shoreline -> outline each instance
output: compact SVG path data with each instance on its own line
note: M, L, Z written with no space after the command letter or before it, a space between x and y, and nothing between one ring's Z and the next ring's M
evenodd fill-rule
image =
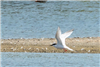
M63 49L57 49L54 47L49 45L53 44L51 43L56 43L56 39L54 38L42 38L38 39L35 38L31 39L1 39L1 52L27 52L42 53L63 53L64 52ZM68 50L68 51L64 53L100 53L100 37L92 37L82 38L76 37L78 38L67 38L66 41L66 45L71 48L75 50L77 52L72 52Z

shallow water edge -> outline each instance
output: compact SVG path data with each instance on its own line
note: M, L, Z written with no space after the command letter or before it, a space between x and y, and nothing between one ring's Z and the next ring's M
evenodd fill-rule
M31 53L17 52L1 52L1 61L2 59L1 64L2 66L0 67L6 67L4 66L13 67L11 66L18 67L34 67L32 66L39 67L45 67L43 66L50 67L55 67L55 66L59 67L63 66L61 67L67 67L65 66L70 67L99 67L99 58L100 54L94 54L80 53L72 53L74 54L70 53Z

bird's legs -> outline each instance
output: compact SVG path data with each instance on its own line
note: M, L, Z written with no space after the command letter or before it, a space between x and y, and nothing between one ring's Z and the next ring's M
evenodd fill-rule
M64 52L68 51L65 49L64 49L63 48Z

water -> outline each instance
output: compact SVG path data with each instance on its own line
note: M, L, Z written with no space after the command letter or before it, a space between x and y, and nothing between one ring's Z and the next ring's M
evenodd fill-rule
M2 39L15 38L48 38L54 38L55 36L56 31L58 26L60 27L63 33L69 30L74 29L74 31L72 35L69 37L100 37L99 32L100 32L99 27L100 16L99 12L100 8L99 4L100 2L98 1L85 2L79 1L48 1L45 3L39 3L32 1L2 1L1 4L1 37Z
M2 53L1 60L1 67L99 67L100 63L99 62L100 58L100 54L84 54L80 53L80 54L78 53L74 54L76 53L70 54L72 53L30 53L16 52L17 53L11 52L2 52L1 55Z

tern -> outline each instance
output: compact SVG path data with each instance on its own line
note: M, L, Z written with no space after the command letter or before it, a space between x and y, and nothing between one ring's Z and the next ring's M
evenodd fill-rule
M67 46L66 47L65 40L66 38L72 34L73 30L68 31L63 34L61 34L61 32L60 27L58 27L55 37L57 41L57 45L56 43L54 43L51 45L49 46L54 46L56 48L60 49L64 49L65 53L67 50L67 49L71 51L75 51L74 50L70 48Z

